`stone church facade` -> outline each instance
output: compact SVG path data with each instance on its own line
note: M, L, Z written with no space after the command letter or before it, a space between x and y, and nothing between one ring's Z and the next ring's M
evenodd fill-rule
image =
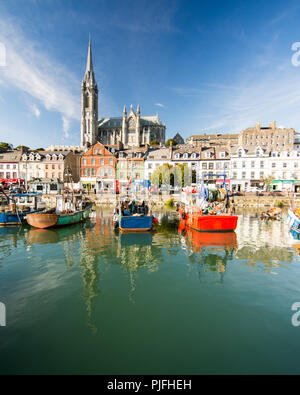
M91 43L89 40L88 54L86 70L84 76L81 87L81 106L82 110L81 117L81 147L87 147L93 145L98 141L106 145L114 145L122 143L125 148L130 147L138 147L142 145L149 144L155 140L159 143L164 144L165 140L166 126L160 120L158 115L152 116L141 116L139 104L134 112L132 105L128 114L125 105L122 117L112 118L98 118L98 90L93 69Z

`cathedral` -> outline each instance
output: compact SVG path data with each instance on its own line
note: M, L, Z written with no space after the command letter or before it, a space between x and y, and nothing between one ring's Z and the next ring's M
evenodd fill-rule
M165 144L165 136L166 126L159 120L158 115L152 116L141 116L139 104L134 112L132 104L128 113L125 105L122 117L110 118L102 118L98 119L98 89L93 69L91 43L89 40L88 55L86 69L81 86L81 106L82 110L81 117L81 147L87 147L93 145L98 141L106 145L114 145L121 142L125 148L130 147L138 147L142 145L149 144L155 140L159 143Z

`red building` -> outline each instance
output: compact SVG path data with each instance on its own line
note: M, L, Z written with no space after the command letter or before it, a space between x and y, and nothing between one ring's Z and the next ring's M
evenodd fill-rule
M112 146L105 146L101 143L97 142L81 157L81 174L80 183L85 190L91 190L97 193L108 191L112 192L115 191L115 186L116 164L117 160L115 156L116 147Z

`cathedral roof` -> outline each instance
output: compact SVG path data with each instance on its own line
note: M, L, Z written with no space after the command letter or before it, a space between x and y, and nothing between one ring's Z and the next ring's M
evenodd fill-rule
M123 117L113 117L109 118L103 118L98 120L98 127L122 127ZM140 118L140 122L141 126L157 126L155 125L164 126L158 117L158 116L141 116Z

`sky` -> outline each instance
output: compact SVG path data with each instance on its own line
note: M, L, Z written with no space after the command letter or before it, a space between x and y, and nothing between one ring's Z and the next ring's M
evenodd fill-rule
M185 0L8 0L0 2L0 140L16 145L22 144L32 148L47 147L51 144L80 145L81 83L85 71L89 37L91 33L94 70L99 90L99 118L121 116L124 104L129 108L140 103L141 115L158 115L166 126L167 138L172 137L178 132L185 138L193 134L206 133L234 133L255 125L259 120L264 127L276 120L278 126L300 129L300 5L298 1L258 0L201 1Z

